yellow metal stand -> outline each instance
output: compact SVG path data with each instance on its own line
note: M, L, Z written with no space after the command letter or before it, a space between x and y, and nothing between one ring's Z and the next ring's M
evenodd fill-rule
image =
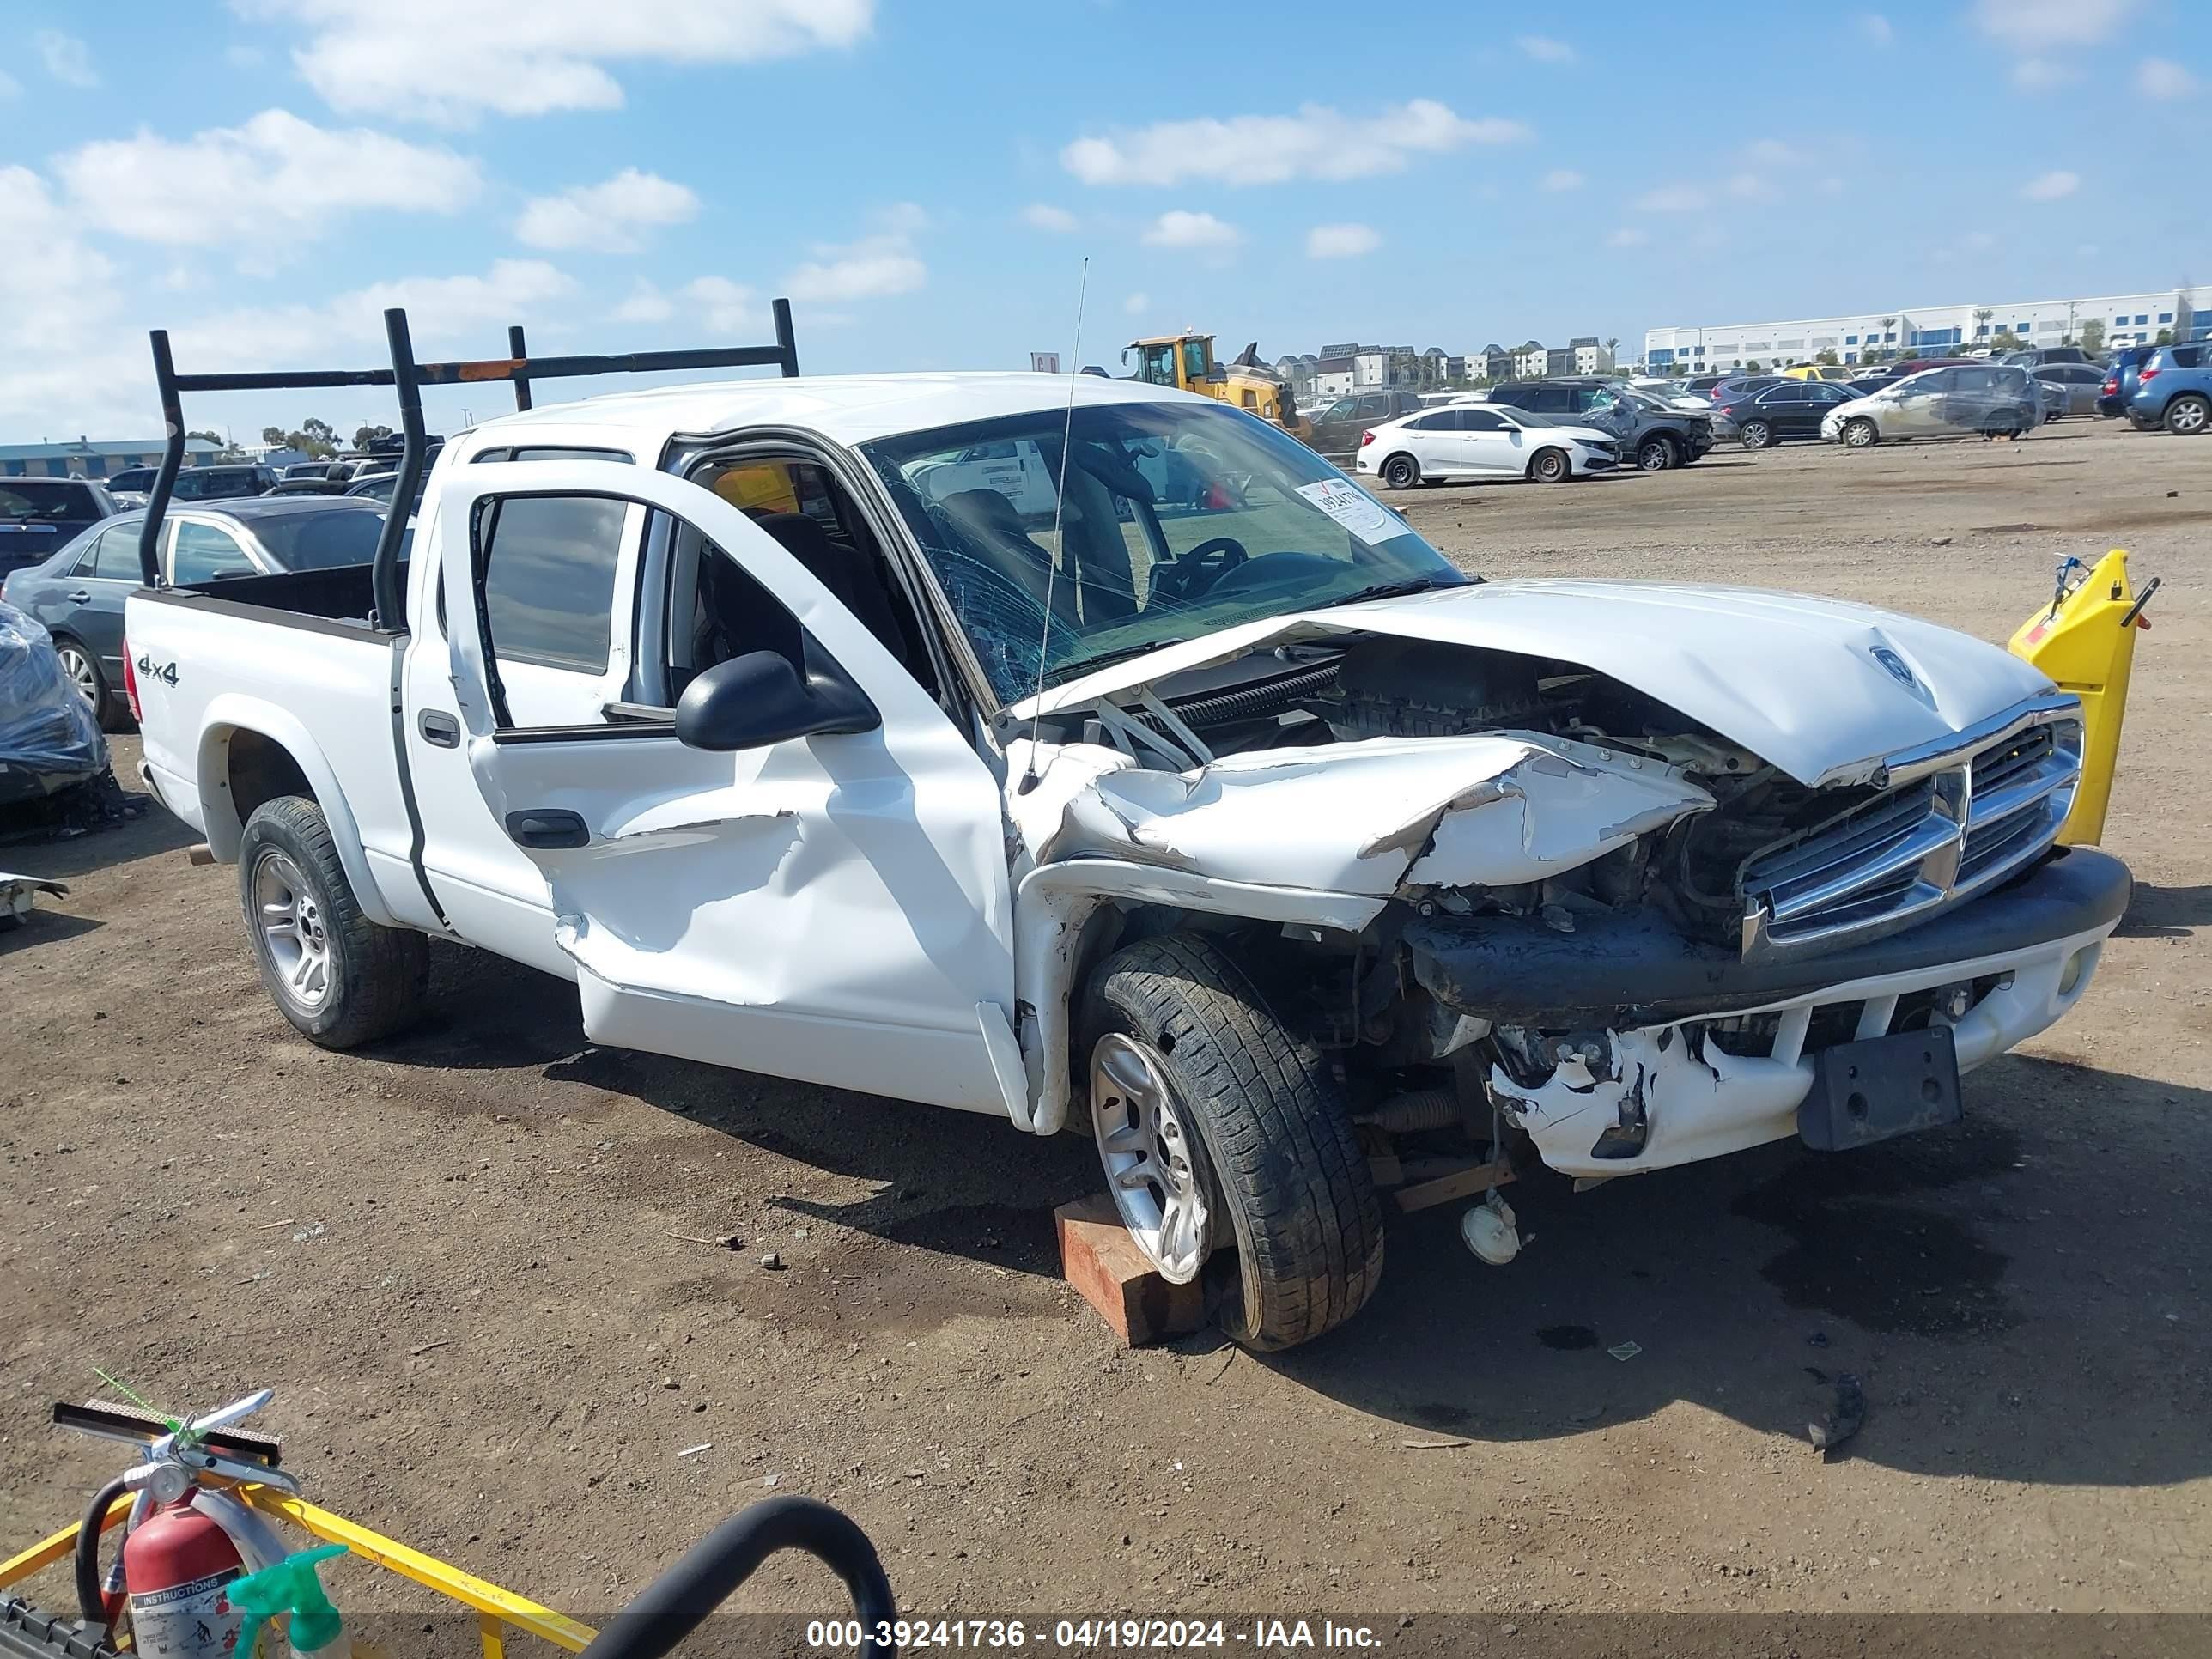
M289 1522L320 1541L345 1544L353 1554L400 1575L476 1612L481 1646L487 1659L502 1659L508 1629L538 1638L568 1653L580 1652L598 1634L592 1627L275 1488L249 1484L230 1488L238 1498L273 1519ZM0 1563L0 1591L72 1555L80 1528L73 1524ZM111 1506L102 1522L103 1532L124 1522L135 1499L126 1495Z
M2139 611L2157 582L2138 597L2130 585L2125 550L2113 549L2067 592L2021 625L2008 648L2081 701L2084 722L2082 769L2075 801L2057 838L2064 845L2093 845L2100 841L2113 784L2136 631L2149 625Z

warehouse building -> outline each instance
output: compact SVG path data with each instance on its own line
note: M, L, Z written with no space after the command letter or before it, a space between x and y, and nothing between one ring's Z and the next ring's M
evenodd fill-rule
M76 442L0 445L0 477L73 477L99 480L132 467L159 465L164 451L164 440L95 441L82 438ZM204 438L186 439L185 465L204 465L220 452L220 447Z
M2066 300L1933 306L1822 319L1650 329L1645 333L1644 363L1652 373L1681 374L1734 370L1755 362L1767 367L1806 362L1831 350L1842 363L1913 356L1951 355L1990 345L2006 333L2023 347L2084 343L2085 329L2105 347L2157 342L2162 331L2172 340L2212 337L2212 288L2200 287Z

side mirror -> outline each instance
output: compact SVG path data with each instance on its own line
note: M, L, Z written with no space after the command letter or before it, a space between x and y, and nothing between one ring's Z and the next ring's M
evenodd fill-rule
M811 665L804 680L781 653L765 650L748 653L713 665L694 678L681 695L675 713L675 735L686 745L708 751L735 751L764 747L798 738L861 733L880 726L880 714L864 693L834 662Z

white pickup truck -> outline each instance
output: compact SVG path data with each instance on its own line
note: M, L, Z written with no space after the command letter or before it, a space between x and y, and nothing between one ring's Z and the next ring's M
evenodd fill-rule
M1039 1135L1089 1120L1121 1214L1164 1274L1201 1279L1222 1328L1262 1348L1308 1340L1353 1315L1378 1279L1387 1172L1442 1168L1471 1197L1516 1163L1589 1180L1644 1173L1793 1135L1830 1150L1955 1119L1960 1076L2054 1022L2081 996L2130 889L2117 860L2053 845L2080 768L2077 703L1997 647L1863 605L1637 581L1472 580L1363 490L1277 428L1215 401L1121 380L978 373L699 383L516 412L451 437L428 477L405 564L138 591L127 602L128 648L151 789L239 872L247 935L276 1006L312 1041L343 1047L399 1030L421 1005L428 937L471 944L573 981L593 1041L986 1114ZM1495 1260L1514 1243L1494 1201L1468 1236ZM369 615L404 580L404 614Z

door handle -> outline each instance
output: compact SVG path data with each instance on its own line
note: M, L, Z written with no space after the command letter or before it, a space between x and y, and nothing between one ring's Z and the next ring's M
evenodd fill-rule
M456 749L459 744L460 730L458 720L454 716L434 710L423 710L418 715L418 729L424 740L434 746Z
M589 831L579 814L565 809L528 809L508 813L504 824L512 840L523 848L541 850L579 849L589 844Z
M93 597L88 591L79 589L70 592L66 596L70 601L79 604L88 603Z

